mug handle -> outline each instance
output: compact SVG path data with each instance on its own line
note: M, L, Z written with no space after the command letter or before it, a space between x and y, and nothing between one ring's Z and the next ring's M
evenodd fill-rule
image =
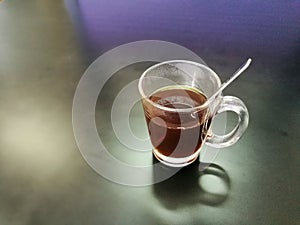
M239 118L239 120L237 124L233 130L226 134L222 135L217 135L212 133L212 135L208 136L206 140L206 144L212 147L218 148L222 148L230 146L237 142L244 132L248 126L249 118L249 114L247 109L245 105L239 98L231 96L223 96L222 99L218 109L216 113L216 115L227 111L231 111L237 114Z

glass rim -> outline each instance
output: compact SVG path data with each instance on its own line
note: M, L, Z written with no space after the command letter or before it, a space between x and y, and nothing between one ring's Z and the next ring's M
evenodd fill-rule
M142 99L144 99L151 104L156 107L165 111L176 112L182 112L199 111L208 108L209 104L223 94L222 93L222 92L213 99L209 101L207 101L203 104L195 107L183 109L170 108L165 106L163 106L150 100L148 96L144 93L142 86L142 81L145 77L148 72L162 65L166 64L177 63L181 63L179 62L190 64L207 69L214 77L216 79L218 88L221 86L221 82L219 76L210 67L206 66L206 65L191 61L185 60L168 60L170 61L166 61L155 64L156 65L151 66L144 71L139 79L138 86L139 91L142 97Z

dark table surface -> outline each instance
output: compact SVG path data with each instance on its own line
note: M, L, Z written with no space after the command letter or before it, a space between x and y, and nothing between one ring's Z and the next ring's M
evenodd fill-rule
M300 2L295 0L283 1L142 1L67 0L63 1L29 0L5 0L0 3L0 198L0 225L71 224L264 224L300 224L299 174L300 76ZM252 56L253 63L247 73L225 90L224 94L238 96L244 101L250 111L250 123L247 131L237 144L221 151L210 168L220 172L199 172L197 162L179 172L171 178L159 183L138 187L122 185L104 178L94 171L82 157L73 134L72 121L72 103L76 88L84 72L94 60L105 52L122 44L140 40L162 40L178 44L195 52L225 80L247 56ZM152 163L151 151L144 157L139 156L133 160L130 156L135 154L118 142L110 125L110 107L116 95L126 84L137 78L152 63L146 62L124 68L110 78L101 91L95 111L98 133L107 148L115 157L128 163ZM130 117L138 119L144 117L138 105ZM139 134L139 129L145 130L145 123L140 121L136 127L133 119L132 126ZM229 115L227 124L234 124L235 118Z

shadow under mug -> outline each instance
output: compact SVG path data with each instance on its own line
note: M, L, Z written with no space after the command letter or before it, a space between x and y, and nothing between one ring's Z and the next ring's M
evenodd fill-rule
M244 103L238 98L231 96L222 96L222 92L212 100L206 101L221 87L221 82L217 74L211 69L205 65L194 62L182 60L174 60L156 64L147 69L142 75L139 80L138 88L142 98L143 107L151 142L153 146L153 153L158 160L167 165L173 167L182 167L191 163L197 158L204 143L217 148L227 147L237 142L247 128L249 117L248 111ZM213 133L211 129L211 124L215 116L226 111L231 111L237 114L239 119L237 124L232 131L224 135L218 135Z

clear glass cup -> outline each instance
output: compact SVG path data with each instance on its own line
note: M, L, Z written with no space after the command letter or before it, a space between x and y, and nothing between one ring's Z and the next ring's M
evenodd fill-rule
M223 96L220 94L210 101L206 101L220 88L221 82L217 74L211 69L205 65L194 62L182 60L174 60L156 64L145 71L140 78L138 86L142 99L143 106L148 129L153 148L153 152L156 158L163 163L169 166L176 167L182 167L191 163L197 158L204 143L217 148L227 147L237 142L247 128L249 117L248 111L244 103L236 97L230 96ZM224 135L218 135L213 133L211 129L211 124L216 115L227 111L231 111L237 114L239 119L237 124L232 131Z

